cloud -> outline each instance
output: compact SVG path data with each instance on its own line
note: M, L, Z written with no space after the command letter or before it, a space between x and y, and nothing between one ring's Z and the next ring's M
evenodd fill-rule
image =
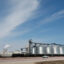
M13 30L18 26L23 23L27 21L31 18L33 13L34 13L35 10L37 10L39 4L38 0L10 0L12 1L8 1L11 6L11 8L9 8L8 12L10 12L6 15L5 19L3 16L2 21L1 23L0 21L0 38L2 38L10 34L12 30Z
M53 14L52 16L56 16L54 17L59 16L60 16L64 15L64 10L62 10L58 12Z
M24 30L19 31L15 31L11 32L8 36L9 38L15 38L13 37L17 38L16 37L24 35L30 32L32 30L24 28ZM9 36L10 36L11 37L9 37Z
M40 21L40 23L37 23L40 25L49 23L54 21L55 20L59 19L64 17L64 10L60 10L62 11L57 12L46 18Z

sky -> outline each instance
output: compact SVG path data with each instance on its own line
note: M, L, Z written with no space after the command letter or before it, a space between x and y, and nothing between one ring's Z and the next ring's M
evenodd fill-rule
M20 50L18 49L26 47L26 44L27 46L29 40L32 39L33 42L47 43L51 43L64 44L64 0L0 0L0 50L2 50L6 44L12 45L11 46L11 48L9 49L14 50Z

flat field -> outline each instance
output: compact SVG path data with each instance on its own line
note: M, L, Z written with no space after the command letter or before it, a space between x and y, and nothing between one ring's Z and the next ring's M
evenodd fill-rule
M58 60L56 61L49 61L39 62L34 63L36 64L64 64L64 60Z
M0 64L64 64L64 57L50 57L46 58L38 57L15 57L11 58L0 58Z

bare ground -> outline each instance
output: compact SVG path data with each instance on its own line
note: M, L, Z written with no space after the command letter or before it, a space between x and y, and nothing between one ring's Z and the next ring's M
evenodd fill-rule
M34 63L36 64L64 64L64 60L59 61L61 60L57 61L51 61L39 62Z
M64 57L50 57L46 58L38 57L16 57L18 58L14 57L16 58L0 58L0 64L64 64Z

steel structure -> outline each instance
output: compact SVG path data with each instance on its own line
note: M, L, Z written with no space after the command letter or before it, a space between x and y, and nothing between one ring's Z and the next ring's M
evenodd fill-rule
M28 46L29 52L28 53L32 55L32 54L35 55L49 55L51 56L54 55L52 56L57 55L59 56L60 55L64 55L64 45L57 44L53 43L52 44L42 43L36 43L31 41L33 40L29 40L29 48Z

